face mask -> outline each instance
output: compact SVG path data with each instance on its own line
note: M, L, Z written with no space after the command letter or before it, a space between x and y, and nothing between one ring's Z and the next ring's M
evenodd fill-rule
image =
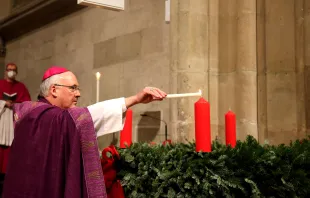
M8 74L9 79L10 78L14 78L16 76L16 72L14 71L9 71Z

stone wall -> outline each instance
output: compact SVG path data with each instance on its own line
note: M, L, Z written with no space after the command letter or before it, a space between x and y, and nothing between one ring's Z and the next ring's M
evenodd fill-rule
M10 9L10 0L1 0L0 5L0 21L9 15ZM3 78L4 74L5 59L0 53L0 78ZM0 45L2 45L2 41L0 39Z
M212 139L218 139L225 142L224 126L225 122L224 115L230 109L236 113L237 119L237 138L243 140L248 134L257 137L257 103L256 40L256 1L252 0L232 0L228 1L222 0L215 1L195 0L197 1L176 0L172 0L171 33L172 62L171 67L172 73L172 90L176 92L184 92L195 91L202 89L204 98L210 102L211 110L211 123ZM178 101L178 105L172 106L171 111L171 120L176 131L184 132L178 137L182 140L187 139L191 140L194 139L194 124L193 115L195 98L185 98Z
M272 144L286 143L297 138L306 137L309 126L310 109L309 72L309 20L310 0L232 0L228 1L224 0L207 1L203 0L190 1L184 0L172 0L171 11L171 90L175 92L189 92L202 89L204 97L211 103L211 123L212 139L218 138L225 143L225 113L230 109L236 113L237 121L237 139L244 140L247 135L251 135L259 139L261 143L268 142ZM174 138L184 141L185 139L194 140L194 103L197 99L189 98L183 98L171 104L170 112Z
M304 88L307 86L307 73L305 59L306 56L305 49L309 44L310 34L305 31L310 27L305 18L309 12L310 0L297 0L293 1L289 0L282 1L282 0L269 1L265 0L260 0L258 3L258 16L257 20L258 26L258 74L259 92L258 90L259 100L259 131L261 140L268 140L271 144L287 143L291 140L307 136L306 129L306 112L310 111L309 107L307 108L305 95L308 91Z
M8 16L10 12L10 10L11 0L1 0L0 5L0 20Z
M88 8L57 21L8 44L6 62L16 62L19 67L19 79L24 82L30 90L32 99L36 99L39 89L40 81L44 71L51 65L59 65L67 67L77 75L82 91L82 96L78 105L83 106L89 105L95 102L96 83L95 74L98 70L102 75L100 83L100 100L116 98L135 94L146 86L155 86L169 92L169 28L164 19L164 0L127 0L126 5L126 10L121 12L112 11L98 8ZM169 104L167 100L163 102L137 106L133 108L134 114L134 140L138 141L140 136L146 141L162 141L164 137L164 125L156 122L146 127L140 124L143 120L148 122L148 118L141 119L140 114L147 111L151 113L157 112L157 116L169 121ZM100 147L110 144L118 134L100 137ZM152 128L151 132L145 128Z
M304 43L303 52L300 52L303 54L304 58L302 63L304 64L304 69L305 89L305 101L306 105L304 109L305 109L306 117L306 124L307 134L310 135L310 1L308 0L304 2L303 15L302 19L298 19L303 22L303 27L302 25L303 33L303 38L302 42Z

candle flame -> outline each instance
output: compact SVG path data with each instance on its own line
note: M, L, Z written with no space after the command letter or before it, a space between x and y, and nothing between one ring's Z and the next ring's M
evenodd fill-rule
M202 96L202 92L200 88L199 90L200 96Z
M96 75L97 80L99 80L101 76L100 72L97 72Z

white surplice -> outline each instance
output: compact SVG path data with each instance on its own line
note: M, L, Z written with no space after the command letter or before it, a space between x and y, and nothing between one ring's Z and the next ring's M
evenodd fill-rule
M13 117L13 110L4 106L6 102L4 100L0 100L0 145L11 146L14 136Z
M124 120L123 118L123 114L127 109L125 103L125 98L117 98L119 99L114 99L108 100L101 102L96 103L87 107L91 115L94 125L97 136L97 137L111 133L117 132L123 129Z

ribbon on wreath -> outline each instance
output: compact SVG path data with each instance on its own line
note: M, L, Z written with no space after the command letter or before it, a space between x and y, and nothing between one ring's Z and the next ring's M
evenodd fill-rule
M124 192L120 182L121 181L117 179L117 172L119 171L119 167L118 165L120 161L120 157L119 154L116 149L113 145L108 146L110 147L105 148L102 152L101 164L105 182L106 190L108 198L125 198Z

